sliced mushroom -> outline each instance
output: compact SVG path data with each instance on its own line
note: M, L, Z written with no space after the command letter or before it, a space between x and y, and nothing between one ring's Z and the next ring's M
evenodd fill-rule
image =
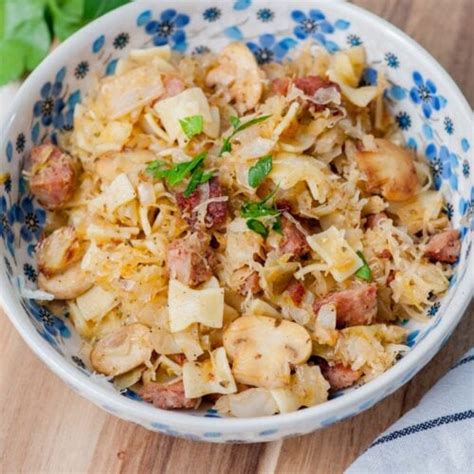
M290 373L291 365L302 364L310 357L312 345L309 334L304 328L293 322L262 316L247 316L236 319L224 333L224 347L227 353L232 359L232 372L236 381L245 384L265 388L279 388L289 384L291 380Z
M69 267L80 259L82 255L82 249L74 228L70 226L60 228L56 230L46 238L39 243L36 250L38 268L40 272L49 277L57 273L63 272Z
M150 331L148 327L139 323L135 323L119 329L99 340L91 351L90 358L92 366L97 372L107 375L116 376L129 371L149 361L152 351L152 346L150 340Z
M39 274L38 279L38 287L43 290L54 295L56 299L72 299L78 297L92 287L94 280L92 276L82 270L79 261L62 273L49 277L42 273Z
M417 175L412 154L409 150L396 145L389 141L384 139L374 139L378 149L374 151L357 151L355 155L358 165L367 178L366 188L368 192L380 192L389 201L402 202L414 196L418 189L418 182Z
M236 108L241 115L249 110L253 109L258 103L262 94L262 74L252 53L244 44L235 42L230 44L222 50L218 58L218 65L214 68L210 70L206 78L206 84L209 86L220 86L229 89L231 96L235 102Z

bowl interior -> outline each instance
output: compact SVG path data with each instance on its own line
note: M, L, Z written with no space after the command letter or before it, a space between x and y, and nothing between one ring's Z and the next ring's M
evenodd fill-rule
M430 163L436 188L441 189L447 201L445 212L455 228L460 229L463 241L462 256L455 266L448 293L442 300L434 301L427 311L429 322L421 323L411 320L403 323L409 330L408 345L414 349L450 314L447 310L458 281L466 271L468 254L471 248L469 227L472 219L474 191L471 177L469 116L461 95L444 72L418 47L362 11L336 3L292 2L290 9L286 2L265 2L237 0L232 2L180 2L176 7L170 2L132 4L103 18L77 34L54 52L31 76L16 99L11 120L3 132L0 171L10 176L0 185L0 267L5 285L2 290L14 296L25 310L9 315L38 333L59 356L68 362L74 374L89 377L91 385L108 389L111 399L120 396L105 379L91 374L86 361L79 357L80 340L65 313L63 318L56 317L33 300L24 298L24 288L34 289L36 285L35 244L40 236L46 215L30 194L21 170L27 169L30 147L47 139L56 142L58 132L72 129L74 107L85 96L95 77L114 74L118 59L133 49L169 44L173 50L188 54L199 55L209 50L217 51L233 40L243 41L249 46L259 63L284 60L299 43L311 39L330 52L361 45L366 47L369 65L363 75L367 85L376 82L378 71L383 70L389 82L386 98L409 146L426 155ZM219 416L211 409L186 416L214 418ZM128 390L120 394L133 399L135 404L143 404L137 395ZM155 422L147 427L170 432L169 426ZM349 397L350 388L341 395ZM211 431L204 438L214 438ZM117 411L110 405L106 409Z

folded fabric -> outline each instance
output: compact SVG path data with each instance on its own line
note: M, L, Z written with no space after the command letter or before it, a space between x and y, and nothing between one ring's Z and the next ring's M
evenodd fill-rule
M379 474L395 474L424 473L435 474L474 473L474 347L422 398L417 407L411 410L372 443L370 447L346 470L346 474Z

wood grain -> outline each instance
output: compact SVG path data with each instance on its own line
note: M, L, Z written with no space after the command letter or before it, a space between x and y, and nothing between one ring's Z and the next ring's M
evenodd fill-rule
M166 474L269 473L341 473L370 443L381 432L417 403L423 395L474 342L473 304L447 344L428 366L409 383L387 399L354 418L307 436L265 444L231 446L189 442L156 434L108 415L72 392L38 361L0 310L0 473L142 473L157 472ZM472 21L474 1L468 0L356 0L356 4L373 11L405 31L432 53L454 78L472 105L474 101L474 74Z

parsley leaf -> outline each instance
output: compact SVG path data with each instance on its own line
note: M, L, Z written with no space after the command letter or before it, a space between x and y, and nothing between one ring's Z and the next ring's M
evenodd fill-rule
M372 272L362 252L357 250L356 254L360 257L363 262L363 266L359 268L355 274L357 278L370 282L370 280L371 282L373 277Z
M282 216L278 215L275 220L272 226L272 230L282 235L283 234L281 217Z
M179 120L180 125L182 129L186 136L190 139L194 136L202 133L204 125L204 120L202 115L196 115L192 116L189 116Z
M211 179L215 174L211 172L205 172L201 169L197 168L193 173L187 187L183 193L184 197L188 198L195 190L200 184L203 184Z
M265 177L269 174L272 169L272 155L267 155L260 158L256 164L249 169L248 176L248 182L251 187L257 188L263 181Z
M156 179L165 178L167 182L170 186L174 186L180 183L196 169L199 167L208 154L206 152L202 152L195 157L190 161L175 165L170 168L164 168L168 164L160 160L156 160L148 165L145 171Z
M259 220L255 219L249 219L247 222L247 227L251 230L261 235L265 238L268 236L268 229Z
M268 119L272 115L262 115L264 116L257 117L246 122L242 123L238 117L232 116L229 120L234 129L233 133L228 137L224 138L223 144L219 153L220 157L225 152L231 152L231 141L237 133L246 129L252 126L260 123Z

